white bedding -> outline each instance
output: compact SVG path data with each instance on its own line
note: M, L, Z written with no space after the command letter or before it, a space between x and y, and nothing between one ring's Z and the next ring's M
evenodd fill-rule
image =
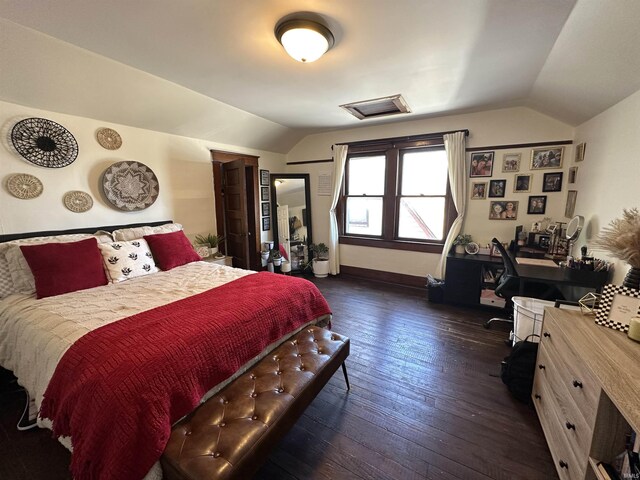
M39 408L45 390L61 357L76 340L90 331L102 326L144 311L194 295L255 272L227 267L207 262L195 262L170 270L132 279L128 281L37 300L34 295L14 294L0 301L0 365L14 372L20 383L30 394Z

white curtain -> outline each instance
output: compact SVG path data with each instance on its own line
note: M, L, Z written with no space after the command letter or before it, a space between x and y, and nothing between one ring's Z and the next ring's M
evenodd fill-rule
M457 132L444 135L445 150L448 158L449 179L451 192L453 201L458 212L458 216L454 221L445 241L440 261L436 273L436 278L444 278L446 266L446 258L448 253L452 246L454 240L460 231L462 226L466 207L466 171L465 164L466 140L464 132Z
M333 188L331 208L329 212L330 220L329 260L330 275L335 275L340 273L339 242L338 219L337 221L336 210L340 196L343 175L346 162L348 147L347 145L334 145L333 148L334 165L332 181L333 181Z

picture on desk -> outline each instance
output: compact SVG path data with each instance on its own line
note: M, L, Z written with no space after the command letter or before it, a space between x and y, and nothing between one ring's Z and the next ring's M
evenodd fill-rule
M472 182L471 195L471 199L485 199L486 197L487 182Z
M546 210L547 196L529 196L528 201L528 207L527 214L544 214Z
M514 188L514 193L524 193L529 192L532 180L532 175L530 174L515 175Z
M563 172L559 172L555 173L544 173L543 187L542 192L557 192L561 191L562 186Z
M490 206L489 219L498 220L513 220L517 219L518 201L491 201Z
M531 165L531 169L560 168L562 167L563 155L564 147L559 147L555 148L532 149Z
M506 179L502 179L498 180L491 180L490 183L488 196L493 198L504 197L506 188Z
M477 152L475 153L471 153L470 177L492 177L494 156L494 152Z

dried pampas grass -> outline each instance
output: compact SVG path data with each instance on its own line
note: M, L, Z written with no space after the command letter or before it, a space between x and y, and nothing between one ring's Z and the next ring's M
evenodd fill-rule
M624 261L634 268L640 268L640 213L636 207L631 209L624 209L622 218L616 219L610 222L608 226L603 229L594 242L594 245L607 251L614 257Z

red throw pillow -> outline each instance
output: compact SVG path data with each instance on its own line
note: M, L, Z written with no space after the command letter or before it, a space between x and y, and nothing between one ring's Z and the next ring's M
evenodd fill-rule
M108 283L102 261L102 256L95 238L89 238L83 241L64 243L50 243L35 245L25 245L20 248L35 278L37 298L43 298L104 285Z
M149 235L143 237L147 242L150 248L157 266L162 270L166 271L185 264L201 260L201 257L197 254L189 241L182 231L177 232Z

